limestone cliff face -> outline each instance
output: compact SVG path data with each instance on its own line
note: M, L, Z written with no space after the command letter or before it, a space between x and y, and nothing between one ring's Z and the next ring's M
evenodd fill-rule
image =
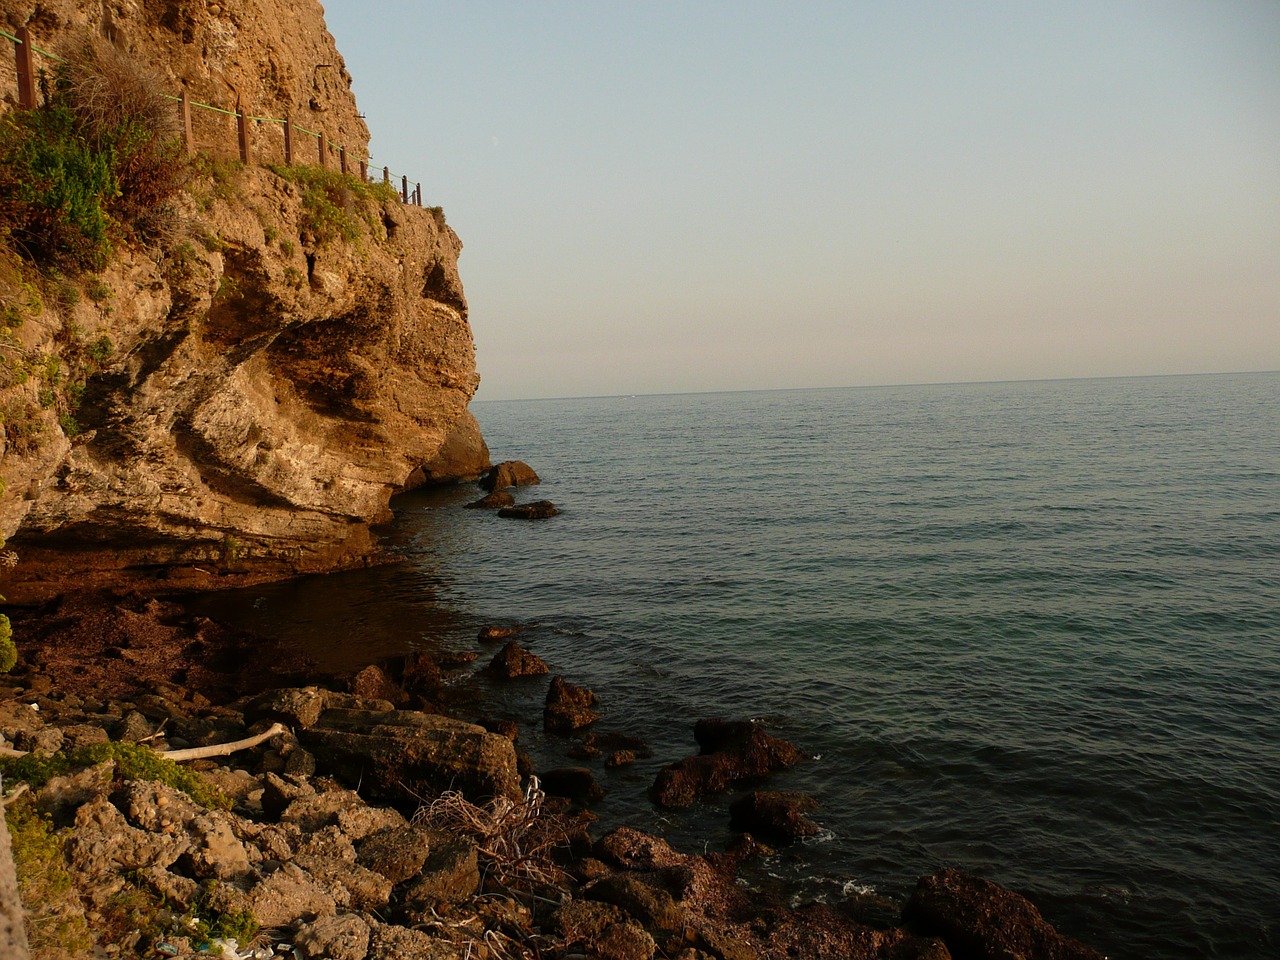
M480 472L489 459L466 407L479 381L457 261L462 245L439 212L384 199L340 198L345 230L322 230L308 201L308 187L257 166L200 176L183 199L179 229L159 247L122 246L102 276L81 278L64 298L46 280L43 296L24 301L31 314L13 335L35 375L1 384L0 530L21 560L0 573L0 591L13 600L33 599L78 584L163 576L169 586L215 586L237 575L270 576L335 569L364 561L375 547L368 525L387 519L390 496L421 481ZM303 12L334 57L317 2L291 1L259 4L109 3L117 26L154 9L210 11L257 11L241 20L239 56L255 63L244 38L249 29L300 31ZM53 384L73 378L78 368L84 385L72 418L47 401ZM0 271L0 297L22 302L21 277L10 265ZM349 91L328 106L357 129ZM441 449L457 450L457 437L472 437L452 466L439 464ZM76 4L45 3L40 10L74 9Z

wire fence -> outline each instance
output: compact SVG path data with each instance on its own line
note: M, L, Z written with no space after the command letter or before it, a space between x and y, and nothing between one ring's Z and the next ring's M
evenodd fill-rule
M304 155L311 155L318 166L327 167L333 164L344 174L356 175L368 182L383 182L397 186L401 202L422 207L421 183L411 185L407 175L395 175L385 166L379 171L370 168L368 157L349 158L346 145L332 143L323 130L313 131L296 124L288 116L280 118L253 115L239 97L233 109L191 100L184 89L179 96L161 94L177 105L185 148L188 154L197 153L197 140L205 141L212 135L224 143L228 139L225 128L203 123L198 138L193 110L233 119L235 140L241 161L248 164L270 156L279 158L287 165L304 161ZM0 28L0 36L14 42L18 108L35 109L38 72L35 55L65 65L65 59L35 44L26 26L11 34Z

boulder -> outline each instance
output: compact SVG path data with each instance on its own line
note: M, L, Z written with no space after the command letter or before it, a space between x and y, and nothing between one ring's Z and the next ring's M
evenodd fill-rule
M1028 900L987 880L949 868L920 879L903 910L903 923L922 934L940 937L956 960L1007 960L1012 957L1024 957L1030 960L1103 960L1102 954L1081 942L1058 933Z
M759 778L794 765L805 758L805 754L789 742L766 734L762 725L752 721L729 722L714 719L699 721L695 726L695 737L702 749L699 755L688 757L661 769L651 790L651 797L660 807L687 807L705 793L721 792L736 783Z
M406 826L376 832L364 838L357 846L357 863L380 874L395 884L409 879L420 873L430 852L430 844L427 832L415 827Z
M730 804L730 829L741 832L749 832L772 842L792 842L804 838L818 835L821 831L820 827L804 815L816 808L816 802L806 794L796 792L752 791Z
M549 732L568 733L589 725L597 720L600 716L590 708L599 704L599 699L591 690L568 683L562 676L556 675L552 680L547 693L544 708L544 726Z
M430 851L417 877L408 883L403 890L403 899L407 902L429 903L444 902L456 903L467 899L475 894L479 888L480 880L476 847L470 839L432 830L427 835Z
M490 454L477 422L470 411L466 409L454 424L435 456L414 470L405 484L406 489L426 484L435 485L477 480L491 469Z
M476 802L499 796L518 801L522 798L514 748L509 738L487 732L483 727L442 716L411 711L378 712L330 709L314 727L302 732L303 741L325 768L351 783L361 782L364 794L380 799L414 803L452 787Z
M464 949L447 940L432 936L424 931L389 924L373 923L366 960L463 960L467 955Z
M298 688L283 688L269 691L254 699L245 710L246 719L278 721L296 730L308 728L315 723L325 708L325 692L316 686Z
M404 705L409 699L404 690L394 682L376 665L369 665L358 672L351 682L351 692L354 696L366 699L382 700L397 705Z
M541 480L531 467L521 461L505 461L492 467L479 481L481 488L490 492L516 486L539 484Z
M626 874L615 874L595 882L584 891L584 895L593 900L614 904L650 929L670 933L681 931L685 924L684 914L669 892L644 882L634 876Z
M490 509L495 510L513 506L515 502L513 495L505 491L495 491L464 505L465 509Z
M337 906L333 898L316 879L295 863L290 862L283 865L254 886L248 893L248 907L263 927L276 927L336 914Z
M498 510L498 516L504 518L531 520L549 518L558 515L560 511L553 502L545 499L528 503L503 508Z
M516 641L511 640L493 657L487 669L491 675L504 679L543 675L549 672L549 668L543 660L519 645Z

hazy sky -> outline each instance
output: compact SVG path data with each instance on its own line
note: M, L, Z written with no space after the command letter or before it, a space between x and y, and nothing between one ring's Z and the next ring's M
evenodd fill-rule
M461 262L485 399L759 388L1280 369L1280 0L1072 0L1068 2L539 2L327 1L326 13L373 134L374 161L422 181L425 203L441 206L466 245Z

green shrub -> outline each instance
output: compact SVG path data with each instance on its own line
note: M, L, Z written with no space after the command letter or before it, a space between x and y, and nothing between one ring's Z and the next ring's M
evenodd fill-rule
M320 244L340 238L349 243L355 243L360 237L359 223L361 219L373 230L378 222L376 204L398 201L398 193L388 184L367 182L355 176L317 166L305 165L295 166L273 165L268 168L282 178L302 187L303 227L311 232Z
M29 797L22 797L3 808L9 830L20 899L26 909L27 929L33 956L85 956L92 949L93 943L68 871L62 841L55 833L51 820L40 814Z
M17 651L12 636L12 629L11 622L6 615L0 614L0 673L9 673L17 663Z

